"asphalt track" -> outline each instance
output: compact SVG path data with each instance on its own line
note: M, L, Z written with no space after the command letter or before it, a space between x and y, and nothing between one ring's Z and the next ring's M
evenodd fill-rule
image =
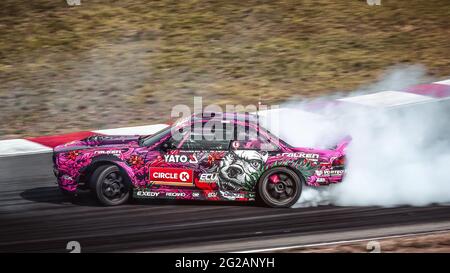
M450 206L438 205L423 207L402 207L390 208L368 207L345 207L323 206L307 208L283 209L272 209L247 204L225 203L166 201L134 202L128 205L117 207L101 207L88 193L73 201L60 194L51 171L51 159L49 154L32 155L0 158L0 252L68 252L65 247L69 241L79 241L82 252L113 252L136 251L163 252L181 251L186 252L209 251L230 252L308 243L316 243L394 234L450 229Z

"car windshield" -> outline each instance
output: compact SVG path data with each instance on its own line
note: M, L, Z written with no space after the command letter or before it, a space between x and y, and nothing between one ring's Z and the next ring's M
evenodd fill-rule
M165 128L152 135L144 136L142 136L139 140L139 145L142 146L151 146L158 142L161 138L165 136L169 133L170 133L172 126L169 126Z

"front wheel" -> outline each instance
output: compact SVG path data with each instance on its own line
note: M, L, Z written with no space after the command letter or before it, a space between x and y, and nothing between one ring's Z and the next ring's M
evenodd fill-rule
M92 175L91 180L91 188L94 193L99 201L104 205L111 206L120 205L128 201L130 194L130 190L127 186L126 179L122 174L120 170L117 166L113 165L103 165L96 169Z
M282 167L277 167L267 171L262 175L258 184L258 194L260 199L268 206L277 208L290 207L296 203L300 197L302 189L302 182L300 177L292 170Z

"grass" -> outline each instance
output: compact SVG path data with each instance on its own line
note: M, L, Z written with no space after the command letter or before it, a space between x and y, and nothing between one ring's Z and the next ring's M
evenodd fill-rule
M411 1L382 0L382 6L370 6L364 1L327 1L323 0L285 1L212 1L189 0L181 1L81 0L82 6L68 7L65 1L43 0L2 0L0 4L0 96L2 103L0 134L25 135L129 124L140 124L166 120L172 106L181 103L192 104L192 95L202 95L205 103L254 103L261 97L265 104L280 103L294 96L312 97L336 91L350 90L373 81L388 67L398 64L422 64L427 67L430 75L437 78L450 75L450 4L447 0ZM91 116L84 116L85 109L74 111L65 106L55 108L66 96L74 97L80 92L102 97L104 104L119 96L122 103L112 109L103 106L102 113L120 110L124 114L111 120L108 114L103 118L91 118L99 113L92 109ZM97 61L110 60L108 74L91 72L89 77L79 67L87 68L93 58ZM135 69L134 62L140 68L129 76L130 82L123 86L117 76ZM96 80L110 78L117 86L108 83L107 88L95 85ZM76 78L77 73L93 81L92 85L83 85ZM69 103L76 105L74 109L82 108L90 102L74 99ZM130 65L113 65L116 59L133 59ZM10 111L11 103L19 104Z

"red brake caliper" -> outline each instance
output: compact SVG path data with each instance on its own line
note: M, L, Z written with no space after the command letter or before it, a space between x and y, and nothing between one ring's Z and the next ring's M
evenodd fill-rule
M274 174L269 177L270 182L276 184L280 182L280 179L278 175L276 174Z

